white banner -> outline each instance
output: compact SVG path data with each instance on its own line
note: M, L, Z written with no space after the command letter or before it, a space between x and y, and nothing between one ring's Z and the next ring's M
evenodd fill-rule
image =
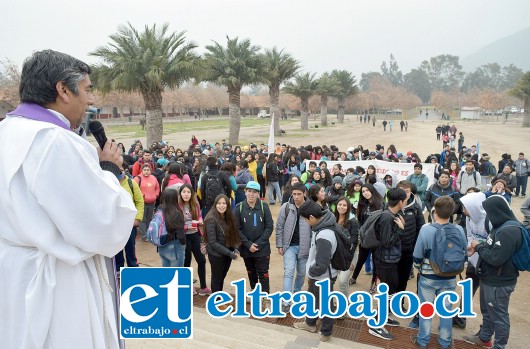
M396 177L398 181L405 180L409 175L414 173L414 163L400 163L377 160L349 161L337 161L325 160L328 169L331 173L332 167L336 164L340 164L342 167L342 173L346 174L346 170L349 168L354 168L360 166L366 170L369 165L373 165L376 169L376 174L379 178L383 179L386 174L393 173ZM430 163L422 163L423 168L422 171L429 179L429 187L435 183L434 172L435 166ZM314 161L318 164L323 160L305 160L307 169L310 161Z

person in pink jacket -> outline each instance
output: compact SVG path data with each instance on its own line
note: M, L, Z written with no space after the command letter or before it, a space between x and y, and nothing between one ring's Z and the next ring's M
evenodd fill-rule
M138 183L144 199L144 213L143 218L139 226L140 231L142 240L147 241L146 233L150 222L152 218L154 213L155 205L157 199L160 194L160 186L156 177L151 174L151 169L150 164L146 163L142 167L142 171L140 175L134 178L137 183Z
M189 176L187 173L187 167L182 163L176 162L172 162L169 167L168 172L162 182L162 191L171 186L174 189L179 190L182 184L190 184L191 186L191 181Z

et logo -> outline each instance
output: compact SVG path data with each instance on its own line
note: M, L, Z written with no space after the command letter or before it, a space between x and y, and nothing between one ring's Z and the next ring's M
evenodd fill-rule
M137 338L143 338L192 339L193 292L192 283L192 268L121 268L120 300L120 335L122 339Z

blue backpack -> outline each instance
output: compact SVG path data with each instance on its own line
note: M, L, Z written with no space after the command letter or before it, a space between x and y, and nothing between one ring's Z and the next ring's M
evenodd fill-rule
M522 233L522 243L520 248L516 250L512 257L512 262L515 267L520 271L530 271L530 233L526 227L526 226L516 221L508 221L498 228L498 230L508 226L519 227Z
M147 239L154 245L159 247L165 245L170 242L168 234L166 229L165 222L162 210L158 210L154 215L149 225L148 229L146 233Z
M431 225L437 229L429 257L430 264L434 274L445 277L449 277L459 275L464 269L465 262L467 261L467 245L466 238L462 232L453 224L446 224L442 225L436 223Z

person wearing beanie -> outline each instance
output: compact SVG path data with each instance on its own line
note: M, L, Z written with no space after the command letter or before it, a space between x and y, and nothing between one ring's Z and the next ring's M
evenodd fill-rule
M478 172L481 174L482 187L484 191L488 186L489 181L490 182L492 177L496 176L497 172L494 165L490 162L490 157L488 153L483 153L480 159L479 164Z
M510 189L507 186L507 184L505 180L501 179L497 179L493 184L492 188L489 191L485 192L486 197L489 197L493 195L498 195L502 196L506 199L509 204L511 204L512 193Z
M336 208L336 204L339 198L344 195L344 189L342 183L343 179L339 176L335 176L332 180L332 184L325 189L326 199L326 201L329 205L331 212L335 212Z

